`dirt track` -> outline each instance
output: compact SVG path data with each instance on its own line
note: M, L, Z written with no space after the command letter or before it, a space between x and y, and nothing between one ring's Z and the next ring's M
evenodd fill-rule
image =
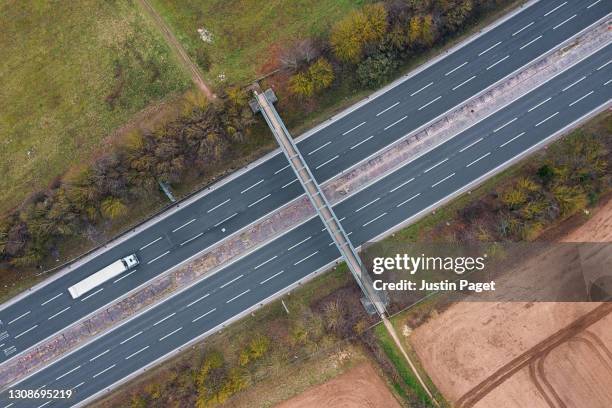
M460 407L531 407L535 408L596 407L606 408L612 405L612 303L458 303L413 331L410 339L430 377L449 401ZM564 236L562 242L612 242L612 199L598 210L589 221ZM540 278L533 273L531 279ZM525 286L531 285L526 278Z
M378 374L370 364L364 363L353 368L341 375L327 382L314 387L303 393L291 399L280 404L275 408L302 408L323 407L346 408L397 408L401 407Z

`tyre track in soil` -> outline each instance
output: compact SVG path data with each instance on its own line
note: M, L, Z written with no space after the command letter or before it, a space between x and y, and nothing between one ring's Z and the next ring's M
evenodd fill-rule
M198 89L200 89L209 100L213 100L217 97L211 90L205 82L201 71L197 65L191 59L184 48L172 32L170 28L149 2L148 0L137 0L137 1L145 12L151 17L154 24L163 35L168 45L177 57L179 61L187 70L190 73L192 80Z
M564 328L560 330L503 366L486 379L481 382L466 393L457 401L457 407L462 408L472 407L494 389L504 382L513 375L536 359L543 357L556 347L580 333L612 312L612 303L603 303L590 312L576 320Z

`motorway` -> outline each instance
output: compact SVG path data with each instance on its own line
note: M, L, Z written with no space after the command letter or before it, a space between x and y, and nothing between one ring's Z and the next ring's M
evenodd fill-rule
M28 348L200 252L304 193L282 153L277 154L212 191L193 203L173 213L81 266L15 302L4 306L0 314L0 364ZM300 141L298 145L318 182L322 183L370 156L420 126L437 117L541 55L612 11L612 1L579 1L541 0L410 78ZM72 300L65 289L117 259L131 253L138 253L142 266L115 279L77 300Z
M0 395L0 407L61 407L80 402L202 334L211 331L218 325L338 258L339 254L319 219L314 217L256 251L134 319L35 374L14 387L20 389L73 389L77 392L70 401L9 401L6 391ZM495 170L545 141L553 134L612 100L612 48L611 44L472 127L335 206L335 211L354 244L358 246L410 218Z

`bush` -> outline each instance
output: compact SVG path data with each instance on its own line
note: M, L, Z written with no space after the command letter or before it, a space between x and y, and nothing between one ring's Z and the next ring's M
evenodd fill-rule
M379 53L367 58L359 64L356 71L358 80L361 86L368 88L376 88L388 80L397 67L397 63L389 54L383 53Z
M297 73L290 78L290 89L293 94L302 97L309 97L329 87L333 83L334 77L334 72L330 63L324 58L320 58L304 72Z

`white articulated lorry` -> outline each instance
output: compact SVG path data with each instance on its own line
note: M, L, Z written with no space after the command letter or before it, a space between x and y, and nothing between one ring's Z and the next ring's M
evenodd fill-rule
M114 277L119 275L124 272L135 267L139 264L139 260L135 253L114 262L79 282L67 289L74 300L77 298Z

